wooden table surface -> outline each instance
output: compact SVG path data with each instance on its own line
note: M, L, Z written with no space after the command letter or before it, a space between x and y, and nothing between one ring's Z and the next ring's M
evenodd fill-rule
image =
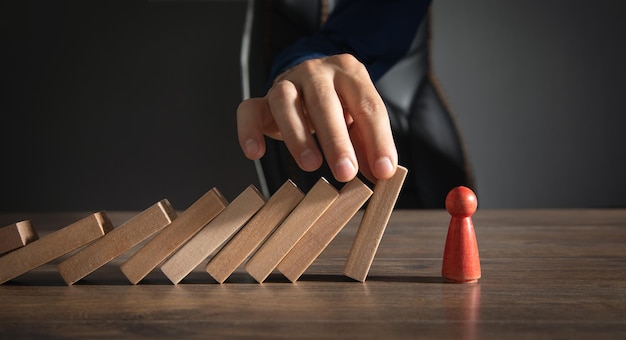
M200 266L178 285L172 285L158 269L138 285L130 285L119 269L119 265L133 250L72 286L66 286L56 269L57 260L0 286L0 338L47 336L90 338L97 337L169 338L192 337L346 338L408 338L517 339L626 338L626 209L596 210L479 210L473 218L481 255L482 279L476 284L445 284L440 275L443 251L449 218L445 211L394 211L365 284L342 277L341 272L361 215L357 215L297 283L292 284L276 272L263 284L255 283L241 268L223 284L216 283ZM41 234L58 229L87 215L71 214L0 215L1 226L29 217ZM133 212L108 212L117 226L132 216Z

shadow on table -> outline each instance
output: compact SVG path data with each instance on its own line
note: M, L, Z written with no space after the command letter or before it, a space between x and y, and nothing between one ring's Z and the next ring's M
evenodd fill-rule
M391 275L389 276L369 276L366 278L366 282L394 282L417 283L443 283L447 282L441 277L415 276L405 276ZM335 275L303 274L298 281L323 282L360 282L358 281L343 275Z
M56 271L33 271L22 275L3 284L7 286L67 286L60 274ZM77 282L73 285L132 285L121 272L109 271L96 271ZM442 277L432 276L411 276L389 275L374 275L366 277L366 282L375 282L436 284L447 283ZM303 274L296 282L324 282L331 283L344 282L359 283L358 281L340 274ZM219 284L211 276L204 272L192 272L179 283L180 285ZM138 285L173 285L164 274L158 271L153 271L141 281ZM235 272L223 284L258 284L250 275L240 272ZM271 273L263 283L291 283L286 277L278 273Z

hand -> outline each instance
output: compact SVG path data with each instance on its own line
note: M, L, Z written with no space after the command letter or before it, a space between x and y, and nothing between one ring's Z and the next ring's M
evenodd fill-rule
M359 170L370 180L390 178L394 173L397 165L397 154L386 109L383 102L375 88L364 65L347 53L323 58L308 60L286 71L277 78L265 97L245 100L239 106L237 112L238 138L245 155L252 160L261 158L265 152L264 135L283 141L300 168L305 171L314 171L320 167L324 156L336 180L346 182L354 178ZM317 147L313 134L317 135L322 151Z

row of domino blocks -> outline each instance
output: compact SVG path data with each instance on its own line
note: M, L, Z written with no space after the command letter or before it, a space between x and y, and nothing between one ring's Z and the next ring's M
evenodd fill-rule
M119 267L132 284L136 284L158 266L173 284L177 284L213 253L220 249L207 263L206 270L217 282L222 283L248 258L243 269L261 284L275 268L292 282L297 280L362 206L369 200L344 267L343 274L358 281L365 281L408 170L400 165L393 177L376 183L373 191L357 178L345 184L339 192L322 177L305 196L291 181L287 181L267 201L254 186L250 186L229 204L216 188L211 189L194 203L179 216L165 198L114 229L105 211L98 212L39 239L28 220L0 229L0 269L0 284L65 255L75 252L58 264L58 269L66 284L71 285L142 242L147 241Z

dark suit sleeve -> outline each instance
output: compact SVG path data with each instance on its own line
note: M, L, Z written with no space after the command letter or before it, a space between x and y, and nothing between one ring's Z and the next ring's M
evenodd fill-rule
M343 53L349 53L353 55L366 66L373 81L377 80L407 53L421 22L424 18L431 1L415 0L360 0L350 1L339 1L326 22L319 31L312 35L301 39L280 53L274 61L270 76L271 81L280 73L306 60Z

